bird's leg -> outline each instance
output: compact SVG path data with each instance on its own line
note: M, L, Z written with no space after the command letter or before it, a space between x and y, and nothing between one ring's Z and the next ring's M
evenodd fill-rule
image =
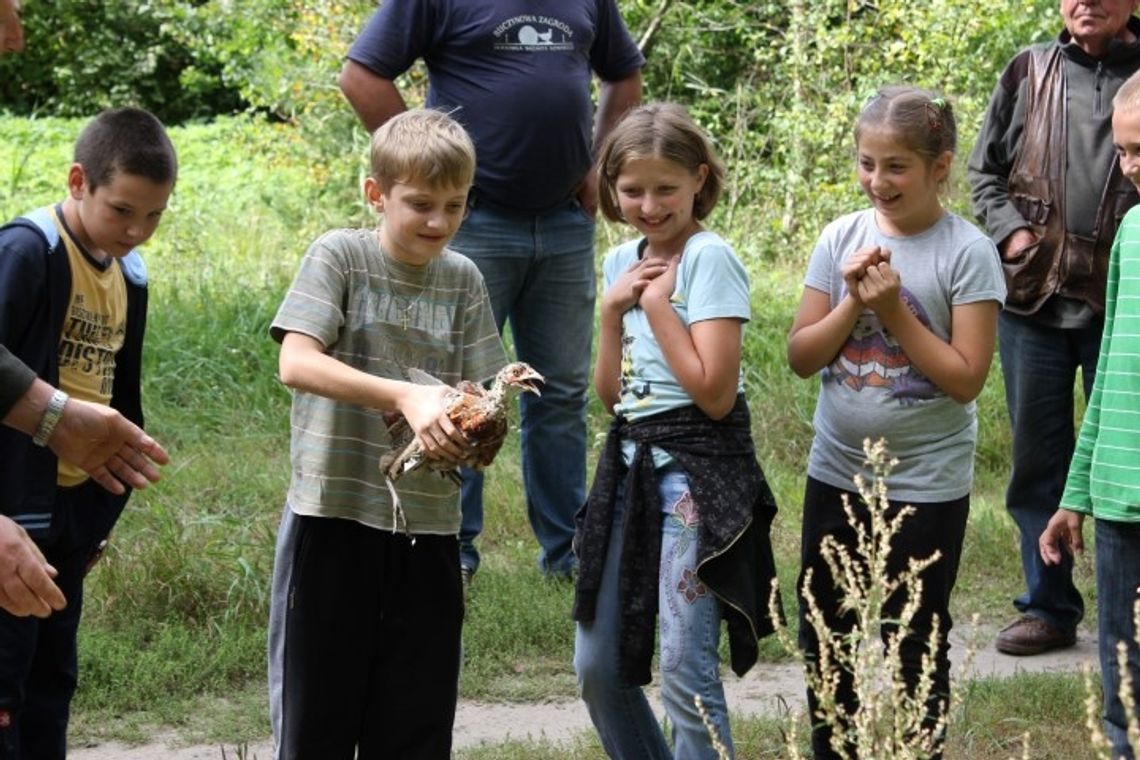
M391 496L393 512L393 534L402 529L405 534L409 536L411 545L414 546L417 538L408 531L406 516L401 504L399 497L393 482L390 477L385 476L385 481Z

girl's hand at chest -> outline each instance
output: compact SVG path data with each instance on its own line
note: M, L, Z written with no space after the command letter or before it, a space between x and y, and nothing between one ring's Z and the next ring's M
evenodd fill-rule
M857 297L867 307L875 311L883 321L888 321L903 305L900 297L901 287L901 277L898 271L892 268L886 260L868 267L857 283Z
M620 397L620 386L622 351L622 320L625 313L639 304L645 290L668 270L668 261L647 256L634 262L613 281L603 294L600 317L598 350L594 373L596 391L604 406L612 412Z
M619 315L624 313L638 304L647 288L669 269L668 261L647 257L634 263L616 279L604 293L602 305L603 312ZM670 284L670 295L673 288Z
M878 246L870 246L856 251L843 262L841 269L841 273L848 292L859 301L858 284L870 267L874 267L883 262L890 262L891 250Z
M666 261L655 259L666 268L643 289L639 302L642 308L646 309L648 304L662 301L668 305L671 301L676 285L680 256L675 256Z

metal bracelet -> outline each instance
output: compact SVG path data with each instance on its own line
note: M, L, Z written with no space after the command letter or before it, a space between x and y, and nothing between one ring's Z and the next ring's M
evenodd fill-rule
M33 443L38 446L46 446L48 441L61 419L64 409L69 397L63 390L55 389L50 399L33 437Z

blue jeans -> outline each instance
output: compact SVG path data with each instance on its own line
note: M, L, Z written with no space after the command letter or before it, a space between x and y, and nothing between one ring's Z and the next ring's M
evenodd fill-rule
M1067 554L1060 565L1045 566L1038 551L1038 539L1059 504L1075 443L1073 389L1078 366L1081 370L1086 400L1091 392L1103 323L1101 319L1088 328L1064 329L1045 326L1029 318L1002 311L999 320L999 345L1013 440L1012 471L1006 494L1006 507L1019 528L1021 557L1027 590L1013 601L1020 612L1036 617L1065 632L1073 632L1084 615L1084 601L1072 581L1072 560Z
M545 572L561 576L572 571L574 560L571 550L575 513L585 501L586 475L586 411L595 300L594 223L575 202L539 215L517 213L490 205L476 197L470 213L450 246L474 261L484 277L499 330L509 323L517 355L545 376L542 395L524 394L520 397L522 467L528 518L540 546L539 565ZM483 529L483 475L466 469L462 489L461 564L475 570L480 558L473 542Z
M699 517L682 470L671 467L658 472L663 524L659 589L659 620L661 695L671 725L674 748L672 752L641 687L623 682L619 675L620 602L618 596L618 569L620 560L624 490L620 489L593 623L577 625L574 662L583 699L609 758L620 760L636 758L699 760L718 757L692 697L699 695L722 743L732 752L732 744L727 706L719 673L718 649L721 612L719 600L696 578L697 532Z
M1128 718L1119 696L1120 678L1116 649L1118 641L1124 641L1128 648L1128 668L1132 682L1132 695L1135 704L1140 704L1140 653L1133 624L1133 612L1140 584L1140 523L1125 523L1097 519L1095 523L1095 541L1099 636L1098 643L1104 698L1104 729L1113 746L1112 758L1134 758L1127 739Z

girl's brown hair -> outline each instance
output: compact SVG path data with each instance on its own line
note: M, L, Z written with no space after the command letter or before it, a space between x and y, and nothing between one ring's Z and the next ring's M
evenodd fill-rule
M631 110L610 133L604 143L598 161L599 207L605 217L612 221L624 221L617 198L616 183L623 165L631 159L661 158L673 162L695 174L703 163L708 166L708 174L694 201L693 217L703 220L715 206L722 188L724 170L708 139L682 106L670 103L651 103Z
M886 129L895 135L904 146L922 156L930 163L946 152L955 153L957 146L957 129L952 107L949 102L933 93L913 86L888 86L880 89L864 106L856 122L854 136L857 147L862 133L869 129Z

